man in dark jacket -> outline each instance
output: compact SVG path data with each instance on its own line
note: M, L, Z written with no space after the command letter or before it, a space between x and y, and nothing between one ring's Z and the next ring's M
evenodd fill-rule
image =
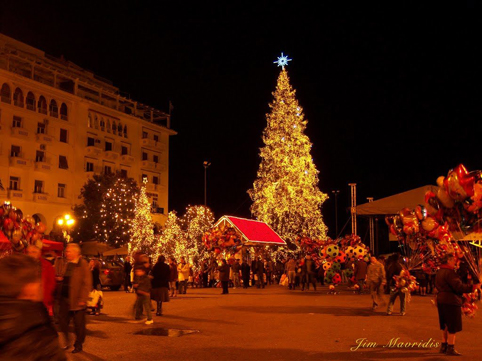
M256 272L257 280L256 285L257 283L257 288L263 288L265 287L264 276L265 271L264 262L263 262L260 257L256 263Z
M250 275L250 267L247 263L245 259L244 258L241 265L241 269L243 284L243 288L247 289L249 287Z
M387 312L387 315L391 315L396 298L400 296L400 313L402 316L405 315L406 299L406 294L400 288L396 287L396 281L393 276L400 276L404 268L400 261L400 254L396 253L393 257L393 261L389 267L386 271L386 275L390 294Z
M359 294L363 294L364 287L365 285L365 281L367 274L367 268L368 266L366 262L364 261L363 256L359 255L357 262L355 262L354 269L354 273L355 279L359 287L358 292Z
M221 282L222 288L223 289L222 294L228 294L229 277L230 269L230 265L228 264L227 263L225 259L222 260L222 265L218 267L219 273L219 278Z
M82 351L86 333L86 321L85 316L88 296L92 288L92 275L86 260L82 258L80 246L75 243L69 243L66 248L65 253L68 262L66 267L65 274L59 277L61 282L59 317L60 328L65 337L66 349L70 347L69 342L69 327L70 319L73 318L74 322L74 329L76 337L73 353L77 353Z
M0 277L0 360L44 360L61 361L68 360L59 345L57 332L52 324L46 309L42 302L41 289L41 281L39 275L39 268L34 259L22 254L14 254L0 259L0 275L8 275L8 277Z

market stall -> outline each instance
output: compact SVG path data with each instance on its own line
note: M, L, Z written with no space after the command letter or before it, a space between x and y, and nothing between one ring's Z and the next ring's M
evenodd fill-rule
M213 251L217 254L225 254L238 255L237 259L250 254L258 255L263 252L267 246L286 246L286 242L270 227L266 223L254 220L230 216L222 216L215 224L212 229L205 233L203 237L203 241L207 249Z

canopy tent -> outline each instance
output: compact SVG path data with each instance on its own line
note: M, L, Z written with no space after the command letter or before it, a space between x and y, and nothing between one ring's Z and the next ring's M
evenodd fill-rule
M397 194L371 202L362 204L356 207L356 212L357 216L393 215L399 213L403 208L407 207L413 209L420 204L424 204L425 195L428 190L437 193L438 187L433 185L427 185Z
M127 246L123 246L123 247L113 249L103 252L102 255L103 257L112 256L126 256L128 253L128 248Z
M87 256L99 256L105 252L111 249L111 247L104 243L96 241L88 241L84 242L81 242L82 255Z
M216 222L215 227L222 225L227 225L234 228L241 237L243 245L247 246L268 245L286 246L286 242L270 227L266 223L258 221L230 216L223 216Z

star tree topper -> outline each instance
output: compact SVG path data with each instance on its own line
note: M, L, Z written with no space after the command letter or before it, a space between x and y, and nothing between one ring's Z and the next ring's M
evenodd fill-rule
M283 67L288 65L288 61L290 61L293 59L288 59L288 56L284 56L282 52L280 57L278 57L277 61L273 62L276 64L277 63L278 65Z

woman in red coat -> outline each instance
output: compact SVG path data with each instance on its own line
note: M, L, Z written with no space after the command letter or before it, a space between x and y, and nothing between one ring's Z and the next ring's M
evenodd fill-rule
M29 245L27 248L27 254L38 262L40 262L41 268L42 289L43 293L43 302L48 311L49 315L52 317L53 313L54 291L56 286L55 271L51 263L42 257L41 256L41 249L33 245Z
M462 331L462 314L461 307L463 302L462 293L471 293L476 289L480 289L480 284L472 285L463 284L460 278L455 271L456 260L453 254L446 254L442 260L442 264L436 275L435 282L435 286L438 291L437 298L437 305L440 327L442 331L442 343L440 352L448 355L457 356L462 355L454 349L456 333Z

